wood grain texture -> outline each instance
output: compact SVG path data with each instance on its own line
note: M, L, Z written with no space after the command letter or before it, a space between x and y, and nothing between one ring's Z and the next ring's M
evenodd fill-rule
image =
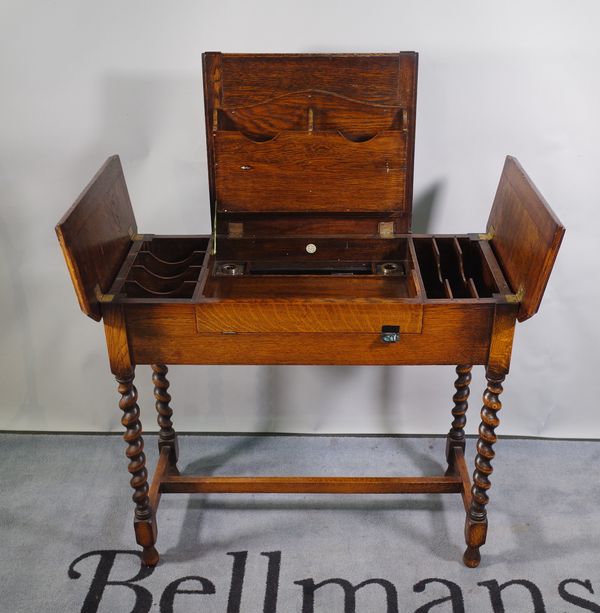
M264 277L247 275L239 277L213 277L209 279L203 293L207 298L232 299L258 299L270 300L275 296L279 299L332 299L347 300L349 296L356 298L386 299L412 298L416 294L409 288L409 280L402 277L368 276L303 276L299 277L271 276L266 284Z
M287 236L282 237L276 234L269 237L264 237L259 240L242 238L238 239L221 238L218 245L218 259L249 260L264 261L273 260L309 263L314 260L338 260L346 262L404 260L408 259L408 239L407 235L384 240L372 237L338 236L325 236L313 241L311 235ZM307 244L313 242L316 248L314 254L308 255L306 250Z
M135 367L130 350L129 338L125 314L125 305L107 303L103 305L102 311L105 335L111 372L117 377L124 378L128 377L133 371Z
M352 211L380 211L388 217L393 210L397 233L410 231L416 99L417 55L411 52L395 54L223 54L212 52L204 54L204 84L211 200L211 218L214 224L217 201L221 218L236 212L279 211L289 215L309 211L348 213ZM398 147L390 147L384 142L393 137L401 141L402 157L370 161L377 143L395 157ZM239 149L231 150L231 141L217 145L222 133L234 141L250 136L256 140L273 139L260 143L239 141ZM297 144L281 152L277 150L283 140L294 140L289 131L296 135ZM307 137L321 135L327 147L311 145ZM331 169L348 166L347 171L333 177ZM250 196L253 190L260 190L260 198ZM381 161L385 172L388 178L381 178ZM251 161L256 153L256 168ZM230 172L221 170L224 163ZM315 172L314 165L324 166ZM325 156L324 165L318 161Z
M118 156L111 156L105 163L56 226L56 231L82 311L87 315L99 322L101 315L101 310L97 293L107 293L131 245L131 235L138 232L120 161Z
M417 54L412 52L386 54L221 54L222 76L222 107L235 107L258 103L290 92L314 89L331 92L352 99L411 108L414 104L414 87Z
M148 496L150 505L153 510L155 516L160 502L162 493L160 488L161 482L166 476L169 471L171 466L170 457L170 449L167 447L163 447L160 451L158 460L156 464L149 490Z
M455 470L455 473L459 475L462 481L462 493L463 505L467 514L468 512L472 501L471 490L472 487L468 469L466 463L463 450L461 447L453 447L453 459L451 463Z
M406 211L406 139L403 132L381 132L366 142L354 142L335 132L312 133L296 132L281 132L274 139L263 142L253 142L239 132L217 132L215 136L216 188L218 212L262 211L299 212L316 210L331 212Z
M219 110L219 128L240 131L248 135L273 136L282 131L340 131L350 139L365 140L382 131L402 129L407 126L404 122L404 109L397 105L384 105L350 99L330 92L314 90L292 92L257 104Z
M178 304L160 305L127 305L127 325L136 362L142 364L157 362L173 364L350 364L358 365L400 364L485 364L487 360L494 309L494 304L424 304L422 334L404 334L398 343L387 344L380 341L380 333L304 333L238 334L198 333L196 327L195 306Z
M160 488L162 493L268 493L363 494L428 493L460 493L462 489L462 479L457 476L396 477L315 477L299 476L265 477L258 476L246 477L213 476L209 477L186 475L163 478Z
M364 300L344 300L328 301L317 298L312 300L307 299L281 300L272 299L243 301L238 299L228 301L210 302L196 306L197 324L197 332L246 333L317 333L321 332L360 333L369 332L379 334L383 325L398 325L402 334L421 332L422 325L423 305L419 303L385 301L380 299Z
M565 229L536 187L515 158L507 156L487 226L487 231L492 234L491 245L514 292L522 295L518 317L519 321L523 321L534 315L538 310L564 234Z
M492 330L490 341L490 349L487 362L489 371L497 375L505 375L509 372L517 314L519 310L519 305L515 303L505 303L501 302L496 305Z
M239 213L231 212L217 219L217 235L226 235L230 233L230 223L243 223L242 229L244 237L290 237L305 236L309 237L342 235L349 236L355 235L376 237L379 233L379 222L388 221L395 223L394 232L399 233L401 228L410 227L410 213L393 211L387 213L378 211L362 213L357 213L349 217L344 213L338 213L313 211L309 213L295 212L291 214L283 214L279 212L269 213L265 212L255 213L244 211Z

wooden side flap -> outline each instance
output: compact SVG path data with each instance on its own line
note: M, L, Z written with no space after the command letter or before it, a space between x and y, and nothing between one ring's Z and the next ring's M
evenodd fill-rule
M538 310L564 234L565 229L541 194L515 158L507 156L487 225L487 231L491 238L491 245L513 290L520 300L518 320L523 321L534 315Z
M115 155L109 158L56 226L56 231L82 311L98 322L101 318L100 299L109 289L130 247L132 238L138 231L119 157Z

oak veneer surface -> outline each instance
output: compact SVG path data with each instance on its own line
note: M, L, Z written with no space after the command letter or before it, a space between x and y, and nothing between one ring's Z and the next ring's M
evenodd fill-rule
M411 52L384 54L234 54L206 53L207 61L220 62L221 90L223 107L234 107L262 102L266 99L292 92L312 89L332 92L353 99L386 105L396 104L409 108L414 104L416 84L416 53Z
M351 333L369 332L380 334L383 326L391 322L399 326L403 333L421 332L423 305L416 302L412 303L405 301L396 305L374 299L332 302L325 299L317 298L301 300L272 299L243 301L239 299L224 303L210 303L197 305L198 332L244 333L261 332L265 333L280 332L302 333L315 332L330 332Z
M370 103L352 99L341 95L318 90L294 91L259 103L238 107L218 109L217 128L221 127L239 131L250 136L271 138L281 131L338 131L350 140L358 142L371 138L374 134L388 130L408 128L408 116L399 104L387 105Z
M388 344L381 342L380 333L242 333L234 334L212 333L198 333L196 305L172 304L154 305L132 304L127 307L127 326L135 363L144 364L156 362L175 364L352 364L356 365L367 364L453 364L462 363L483 364L487 362L495 307L492 303L474 303L468 304L428 304L423 307L422 333L402 334L399 342Z
M330 212L369 211L394 211L402 209L406 184L406 140L403 133L380 132L367 141L355 142L336 132L283 132L264 142L254 142L238 132L216 132L215 137L215 157L218 163L216 171L216 194L219 212L256 211L258 205L262 211L299 212L317 210Z
M487 230L492 235L491 244L515 293L519 294L521 303L518 319L523 322L537 312L564 234L565 229L541 194L515 158L507 156L504 168L487 225Z
M114 278L130 248L132 235L138 232L136 223L120 161L117 155L108 159L57 225L56 230L82 311L87 315L99 321L102 315L97 293L106 293L112 285Z
M417 54L410 52L395 54L224 54L204 53L204 88L212 220L220 230L236 214L278 212L280 218L315 211L348 217L361 212L378 211L381 218L394 221L396 232L406 232L410 229L415 125ZM346 231L356 232L356 225L346 224ZM259 222L254 231L264 229Z

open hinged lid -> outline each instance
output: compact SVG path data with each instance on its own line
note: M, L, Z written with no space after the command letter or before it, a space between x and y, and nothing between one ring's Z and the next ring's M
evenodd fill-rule
M58 223L55 229L72 279L81 309L88 316L98 321L102 318L101 299L108 291L131 246L132 240L137 234L137 227L119 157L115 155L108 158L104 164Z
M290 234L376 234L384 228L386 233L410 231L414 145L417 66L417 54L412 52L389 54L227 54L211 52L203 55L209 170L213 229L219 234L251 236L272 233L273 229Z
M518 318L521 322L533 316L538 310L565 231L564 227L519 163L514 157L507 156L487 225L487 232L493 249L512 288L520 304Z

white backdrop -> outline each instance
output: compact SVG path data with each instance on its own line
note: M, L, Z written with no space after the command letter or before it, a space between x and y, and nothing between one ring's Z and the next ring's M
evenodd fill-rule
M52 228L108 154L121 154L140 231L162 233L208 232L209 224L201 70L201 51L258 52L349 52L415 50L420 53L415 174L416 216L428 202L433 203L430 232L483 232L505 155L516 155L567 227L567 233L539 315L517 327L511 372L504 387L501 434L600 438L596 384L599 344L598 191L600 124L600 13L597 2L363 1L202 2L197 0L0 1L0 429L119 431L116 388L107 365L102 326L81 314ZM173 367L170 375L179 430L330 432L443 432L448 428L454 377L453 368ZM155 428L148 368L140 367L136 376L147 430ZM474 373L469 433L476 429L484 379L481 366Z

